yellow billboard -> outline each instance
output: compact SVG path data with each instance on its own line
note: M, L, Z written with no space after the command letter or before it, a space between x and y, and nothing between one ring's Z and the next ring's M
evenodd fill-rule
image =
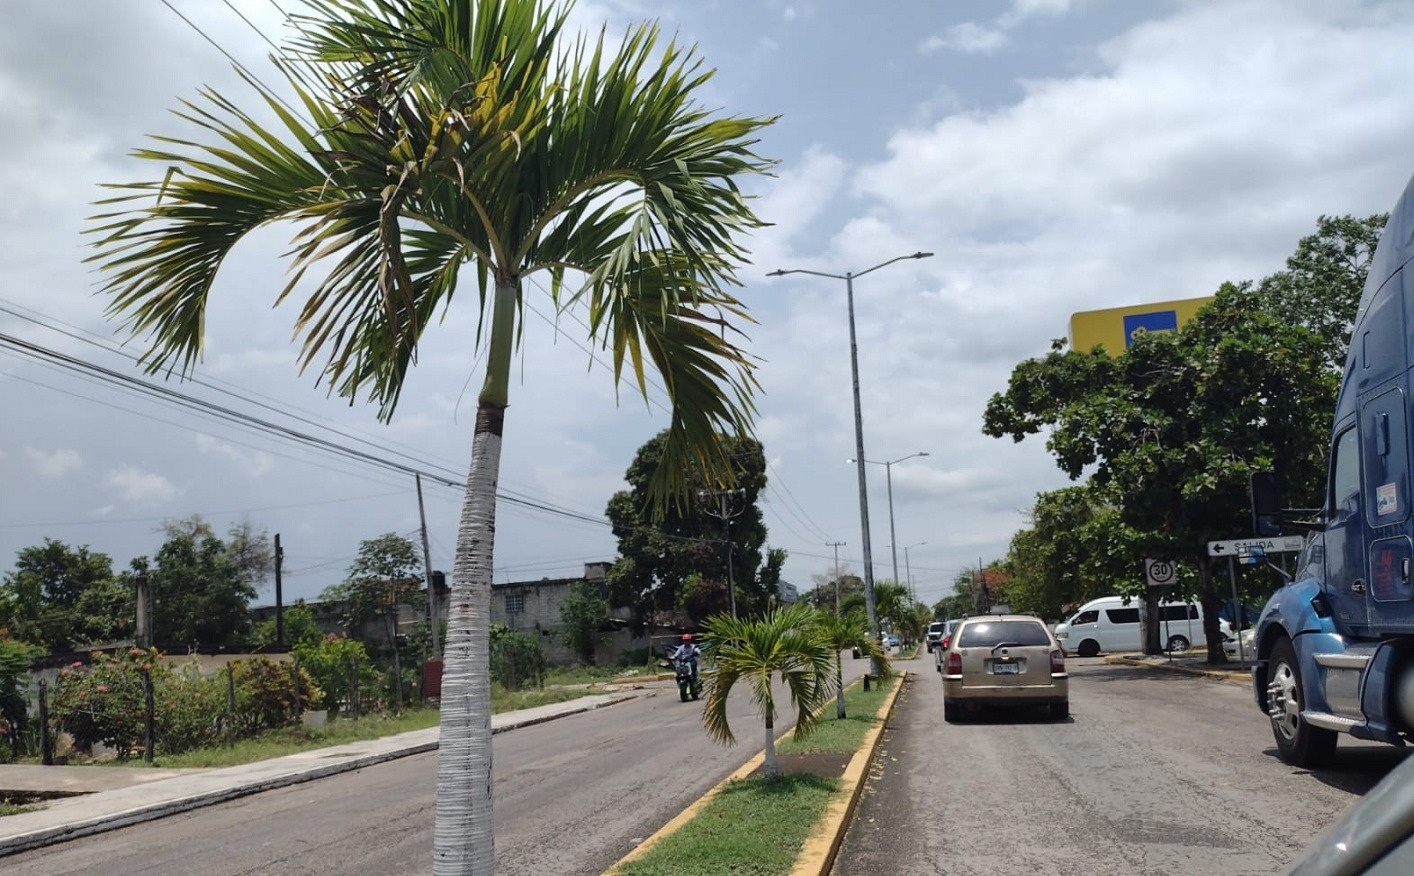
M1202 306L1213 300L1213 296L1160 302L1073 313L1070 319L1069 332L1072 349L1085 351L1098 344L1112 355L1127 348L1138 337L1146 333L1174 331L1193 317Z

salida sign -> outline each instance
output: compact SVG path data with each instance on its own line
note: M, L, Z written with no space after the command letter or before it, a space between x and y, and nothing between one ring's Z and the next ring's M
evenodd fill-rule
M1208 542L1208 556L1219 557L1229 556L1238 557L1249 555L1256 549L1266 553L1298 552L1302 549L1304 541L1303 536L1280 536L1282 537L1253 538L1213 541Z

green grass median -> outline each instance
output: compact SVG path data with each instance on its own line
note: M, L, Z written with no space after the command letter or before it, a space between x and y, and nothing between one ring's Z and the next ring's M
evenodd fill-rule
M857 682L845 691L847 718L836 719L834 701L825 706L825 716L814 733L800 742L787 735L777 746L783 774L774 783L755 776L726 783L685 824L609 870L613 876L744 876L790 873L805 844L825 816L831 797L841 789L840 775L849 758L863 746L868 731L879 723L877 714L899 679L889 676L866 692Z

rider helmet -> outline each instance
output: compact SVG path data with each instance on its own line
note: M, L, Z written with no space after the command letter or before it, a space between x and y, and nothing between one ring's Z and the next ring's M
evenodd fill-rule
M691 634L683 634L681 638L683 642L689 642L693 639Z

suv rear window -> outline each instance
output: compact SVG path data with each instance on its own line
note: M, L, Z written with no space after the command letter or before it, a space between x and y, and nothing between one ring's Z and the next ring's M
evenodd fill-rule
M1004 642L1020 645L1048 645L1050 640L1047 630L1039 621L1008 620L969 623L962 628L957 646L962 648L973 647L993 647Z

